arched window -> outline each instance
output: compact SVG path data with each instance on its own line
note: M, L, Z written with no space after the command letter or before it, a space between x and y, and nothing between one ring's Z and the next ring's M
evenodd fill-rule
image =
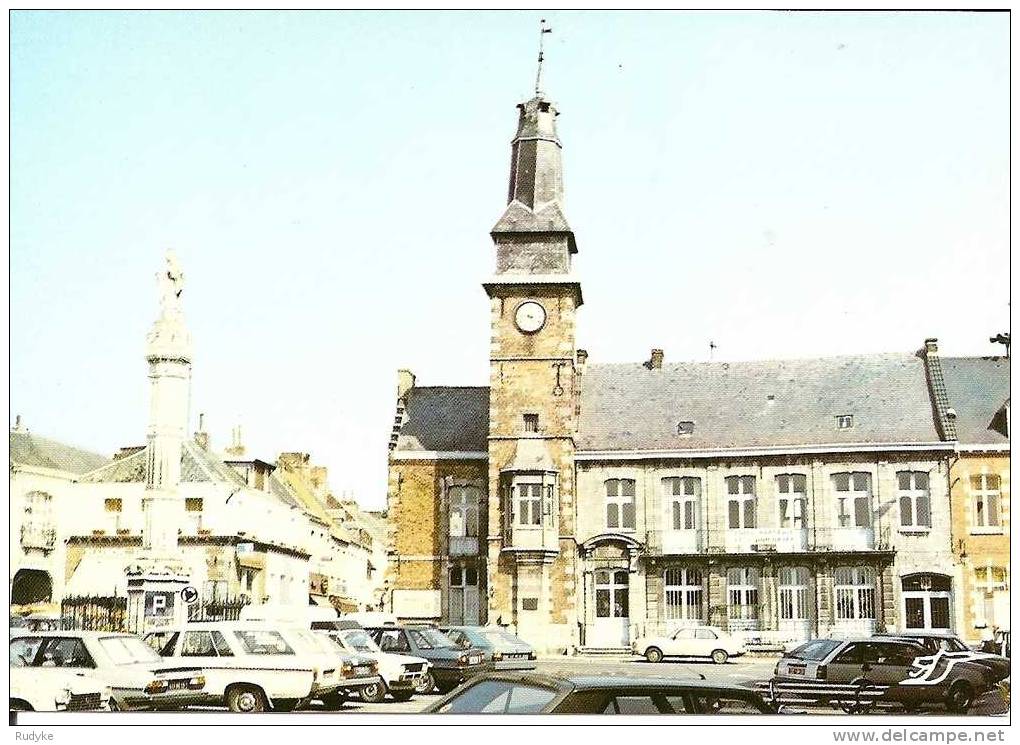
M635 507L636 485L634 479L610 479L605 482L606 492L606 529L635 529Z
M897 473L898 493L901 527L931 528L931 517L929 483L929 474L921 471L902 471Z
M673 530L698 530L698 519L701 494L701 479L694 477L672 477L662 479L663 496L669 516L669 524Z
M726 478L728 498L728 525L729 529L755 528L757 523L756 516L757 511L755 485L755 476L731 476Z
M834 573L834 586L836 613L837 620L850 620L875 619L875 572L871 567L860 566L856 567L837 567Z
M666 620L699 621L703 618L703 577L701 569L681 567L670 567L664 571L664 588L665 616Z
M799 529L807 528L807 477L802 474L778 474L776 480L778 497L777 502L779 514L779 524L780 528Z
M854 472L852 473L836 473L832 475L833 488L836 494L836 510L838 526L844 528L854 527L861 528L870 528L872 524L872 509L871 474L866 472Z
M811 605L809 601L809 570L805 567L780 567L778 573L779 597L779 617L783 620L807 620L810 616Z

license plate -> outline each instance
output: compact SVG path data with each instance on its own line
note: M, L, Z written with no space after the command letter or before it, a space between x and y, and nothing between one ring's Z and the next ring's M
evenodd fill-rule
M183 690L187 689L188 685L188 680L170 680L169 683L168 690L172 691L177 690Z
M508 659L526 659L528 655L524 654L510 654L505 656Z
M359 676L368 675L371 673L371 667L367 666L358 666L354 668L354 673Z
M475 655L476 656L470 656L469 659L469 664L478 664L481 662L481 658L479 656Z
M799 675L801 676L805 674L806 668L804 667L789 667L788 671L790 675Z

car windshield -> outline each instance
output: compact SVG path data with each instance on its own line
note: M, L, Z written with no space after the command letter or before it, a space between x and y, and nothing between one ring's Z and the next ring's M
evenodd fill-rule
M132 637L108 637L99 639L99 645L115 665L125 665L139 663L157 663L161 662L160 656L140 638Z
M241 644L243 649L250 654L257 655L292 655L296 653L279 633L271 630L244 630L235 632L235 636Z
M380 652L380 649L365 631L358 630L344 634L343 638L349 646L360 652Z
M823 659L837 647L842 643L838 640L822 639L816 639L808 642L797 647L793 650L785 655L787 658L818 661Z
M457 647L456 643L446 635L436 629L429 628L414 629L426 640L431 647L442 648Z

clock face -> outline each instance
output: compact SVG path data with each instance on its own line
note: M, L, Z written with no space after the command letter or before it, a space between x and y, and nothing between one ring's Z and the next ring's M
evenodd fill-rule
M546 318L546 311L540 303L533 301L526 301L519 306L516 312L515 319L516 325L522 332L529 333L533 333L541 329L544 325Z

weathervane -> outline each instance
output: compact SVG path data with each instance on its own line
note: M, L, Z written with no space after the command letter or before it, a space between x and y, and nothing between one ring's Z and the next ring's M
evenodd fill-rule
M541 18L540 25L540 39L537 70L535 88L535 93L537 97L541 97L541 84L542 66L544 59L544 35L551 32L552 28L546 27L546 20Z

